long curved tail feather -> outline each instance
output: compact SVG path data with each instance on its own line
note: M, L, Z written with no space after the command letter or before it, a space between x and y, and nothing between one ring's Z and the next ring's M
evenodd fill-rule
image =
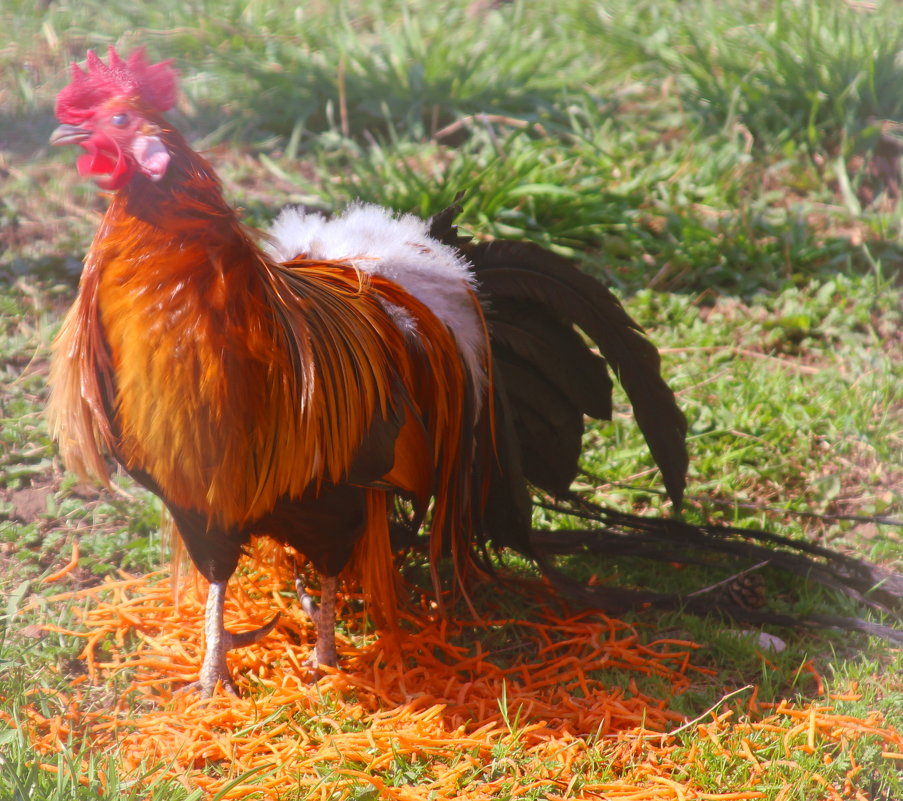
M814 614L794 615L735 602L730 596L713 596L711 586L683 594L607 585L586 585L555 565L556 558L580 553L640 557L669 562L693 563L745 571L768 567L826 586L899 622L903 617L903 576L832 550L760 530L714 525L695 525L676 519L638 517L601 506L570 492L570 485L579 472L584 416L609 420L612 410L612 371L625 390L672 502L679 508L684 490L688 458L685 443L687 423L661 373L658 352L610 291L570 262L534 243L506 241L476 243L459 234L453 220L460 209L453 206L431 219L430 235L459 249L473 265L490 332L495 412L495 459L481 465L482 526L476 532L476 547L507 546L533 557L551 584L571 600L615 613L644 608L679 609L703 616L717 612L751 625L769 624L799 628L837 628L863 632L903 643L902 630L861 618ZM531 529L531 484L556 500L538 504L588 521L587 528L542 531ZM587 338L598 347L598 355L590 348Z
M576 580L552 564L555 557L579 554L601 554L606 558L637 557L673 563L703 565L732 570L773 569L826 587L886 616L898 627L903 621L903 576L871 563L809 542L796 540L764 530L718 525L696 525L673 519L643 517L613 510L574 495L543 505L555 511L586 520L589 525L585 528L531 531L531 545L545 575L561 593L581 603L615 613L641 608L678 609L702 616L719 613L745 623L756 625L768 624L796 628L833 628L862 632L903 644L903 630L862 618L808 613L797 615L743 605L726 596L712 594L717 584L684 594L602 585L589 585Z

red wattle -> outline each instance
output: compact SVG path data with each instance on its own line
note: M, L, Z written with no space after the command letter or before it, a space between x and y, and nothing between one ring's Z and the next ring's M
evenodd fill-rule
M134 169L123 155L117 144L112 140L98 133L90 139L82 142L81 146L86 152L77 159L77 168L80 175L87 177L94 177L98 186L103 189L110 190L115 190L124 186L132 176ZM110 176L104 179L99 176Z
M86 177L91 177L109 174L116 168L116 162L110 156L103 152L94 150L94 152L88 152L78 157L77 162L77 168L80 175Z

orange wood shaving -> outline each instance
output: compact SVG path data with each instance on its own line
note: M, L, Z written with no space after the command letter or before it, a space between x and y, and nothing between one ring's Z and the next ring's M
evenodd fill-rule
M73 540L72 554L70 560L67 564L60 569L44 577L42 583L46 584L55 582L63 578L75 569L79 565L80 552L79 543L77 539Z
M416 609L400 612L398 629L383 634L372 632L359 597L345 595L338 610L340 667L315 680L305 665L314 645L314 630L275 571L252 565L232 581L226 624L236 630L255 627L279 610L284 617L263 642L228 654L230 669L243 695L238 699L221 693L209 699L177 691L196 676L202 652L203 587L188 588L176 606L168 576L124 577L88 591L57 594L54 599L91 599L73 608L83 629L48 626L46 630L81 638L87 674L74 679L68 692L54 694L59 714L50 718L27 706L29 733L39 762L71 740L83 739L95 753L114 751L120 775L141 771L146 779L169 777L210 797L225 790L222 799L353 798L367 791L398 801L484 801L502 794L515 798L535 792L548 799L617 799L621 801L743 801L765 797L781 764L800 773L793 754L829 746L836 759L865 735L877 739L886 759L903 759L903 737L876 712L862 719L837 713L823 701L803 707L754 699L711 715L678 738L649 735L675 728L685 719L669 708L669 698L692 688L694 642L664 639L643 645L631 625L591 612L561 616L549 605L536 621L512 621L484 612L482 621L443 619L425 596ZM711 750L740 759L750 773L742 785L708 793L691 778ZM651 677L668 688L663 699L644 692L638 679L617 687L604 682L611 668ZM505 625L515 632L513 644L488 647L492 632ZM820 774L808 773L814 794L833 798L837 794ZM108 685L117 673L129 679L123 694L110 702ZM853 769L846 776L846 795L860 794ZM588 780L597 764L607 765L606 782ZM787 759L770 762L769 756L777 745ZM410 778L398 773L398 765L413 765ZM13 722L1 709L0 720Z

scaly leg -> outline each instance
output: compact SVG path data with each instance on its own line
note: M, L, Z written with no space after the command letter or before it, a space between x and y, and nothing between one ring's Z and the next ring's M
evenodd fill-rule
M317 630L316 658L317 666L324 665L335 667L337 663L337 653L335 635L335 611L337 587L337 576L328 577L324 576L321 581L321 598L316 622Z
M185 689L200 689L204 697L210 697L214 692L217 682L222 682L224 689L233 694L238 694L229 674L225 656L227 651L256 643L272 630L279 618L279 612L266 625L254 630L236 634L225 629L224 620L224 610L226 581L210 582L205 613L205 630L206 648L198 681Z
M296 571L295 576L295 584L302 608L316 625L317 633L317 640L314 654L310 660L311 666L315 669L322 665L334 667L337 665L337 654L335 638L335 610L337 586L337 576L321 576L321 595L319 608L310 595L306 592Z

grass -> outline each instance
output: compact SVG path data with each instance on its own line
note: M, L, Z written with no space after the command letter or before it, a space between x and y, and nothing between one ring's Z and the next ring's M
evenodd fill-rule
M44 767L34 760L25 719L38 688L63 689L84 670L74 638L40 632L40 625L74 626L80 603L43 600L59 589L40 580L67 562L76 536L82 549L79 567L64 579L66 588L91 587L119 569L138 575L162 565L158 502L122 478L117 496L77 483L59 464L43 422L48 345L68 302L105 201L75 173L71 153L49 151L53 103L70 60L81 60L87 47L147 45L152 56L175 58L185 93L172 117L217 166L229 196L253 224L264 226L285 202L337 207L355 197L428 216L465 191L462 224L479 235L527 237L571 256L614 286L663 352L664 369L690 420L691 466L688 515L765 527L859 554L900 570L900 528L862 518L903 519L903 384L899 165L886 121L900 120L901 37L894 4L644 2L472 5L457 3L439 13L414 1L176 3L8 2L0 12L0 175L0 577L0 698L13 723L0 728L0 796L16 799L207 799L202 790L121 770L115 751L102 754L74 735ZM783 636L788 649L763 661L755 641L715 622L671 614L638 618L642 637L689 637L702 645L695 658L716 673L672 700L671 707L692 720L730 690L756 683L763 701L818 699L806 662L814 664L831 694L859 686L859 699L833 703L838 713L861 717L876 709L899 730L903 696L901 655L880 643L826 632ZM657 511L659 481L623 404L612 422L586 432L585 483L613 506ZM873 801L903 796L900 775L867 737L850 748L795 755L797 767L775 766L770 798L814 798L813 771L842 793L851 755L862 767L854 787ZM557 791L547 763L514 735L525 724L510 710L511 739L499 743L466 785L493 782L495 797L544 798ZM703 757L675 777L711 792L744 788L750 764L736 757L739 741L722 750L697 726L684 731L665 758L678 762L696 745ZM861 614L831 595L769 575L767 591L781 608ZM635 773L638 764L607 745L587 749L574 791ZM389 787L422 786L438 757L398 753L378 778ZM678 586L672 571L624 562L580 566L619 580ZM324 697L315 711L283 710L292 724L314 732L337 706ZM603 681L656 695L665 688L612 668ZM518 634L504 628L473 635L501 652ZM115 697L117 684L94 687L89 703L100 709ZM322 766L324 787L342 766L363 769L355 760ZM355 798L379 797L378 788L362 779ZM761 733L746 732L751 745L772 748Z

